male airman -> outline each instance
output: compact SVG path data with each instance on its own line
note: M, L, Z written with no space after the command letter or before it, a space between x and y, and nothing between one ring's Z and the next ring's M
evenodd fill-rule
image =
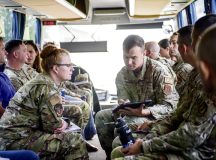
M162 67L162 64L145 56L144 39L137 35L130 35L123 41L123 56L125 64L125 67L122 68L117 75L116 80L117 93L119 104L123 103L132 102L138 102L150 99L155 103L151 107L139 106L139 108L133 109L129 107L125 109L119 111L120 114L125 115L125 119L126 121L132 129L136 129L138 123L142 123L145 121L152 121L162 119L171 113L176 109L177 102L179 97L177 92L175 89L174 80L168 71ZM109 123L113 121L112 114L112 110L106 109L108 110L103 110L97 113L96 116L95 122L99 139L102 147L105 151L107 155L107 159L109 159L109 156L112 149L112 142L114 138L114 125Z

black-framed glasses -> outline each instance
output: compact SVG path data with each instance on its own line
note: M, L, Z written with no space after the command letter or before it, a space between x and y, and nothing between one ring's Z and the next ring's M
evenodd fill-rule
M63 64L56 63L55 65L60 66L72 67L73 65L73 63Z

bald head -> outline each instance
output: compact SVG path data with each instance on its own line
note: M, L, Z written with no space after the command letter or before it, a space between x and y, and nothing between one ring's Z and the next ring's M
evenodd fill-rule
M146 42L145 46L146 52L146 56L147 56L153 59L157 59L159 55L160 49L160 47L157 42L151 41L150 42Z

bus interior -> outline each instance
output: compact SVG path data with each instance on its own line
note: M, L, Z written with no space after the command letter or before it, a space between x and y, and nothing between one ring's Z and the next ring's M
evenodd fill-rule
M169 38L172 34L180 28L189 24L193 24L196 20L205 15L211 13L216 13L216 8L210 0L33 0L0 0L0 36L4 37L5 41L12 39L33 40L41 50L46 42L52 42L70 52L71 59L73 63L83 68L88 72L93 83L102 109L109 108L117 104L117 96L115 84L116 73L125 65L122 56L122 42L129 34L136 34L143 37L144 41L158 41L165 38ZM104 153L100 152L101 155L94 156L90 159L99 159L104 158Z
M116 104L116 98L115 77L117 73L124 64L122 57L122 42L125 37L130 34L137 34L143 37L145 41L159 41L160 39L167 38L180 27L179 25L183 26L194 22L194 7L197 11L196 16L197 19L205 14L204 0L108 0L40 0L36 1L26 0L0 0L1 17L0 19L1 35L7 40L15 36L12 25L17 25L20 29L22 36L15 38L22 39L33 39L41 49L45 42L54 42L62 48L67 49L71 54L72 61L77 65L81 66L87 70L95 87L102 106L106 106L110 104ZM21 22L17 24L12 22L15 17Z

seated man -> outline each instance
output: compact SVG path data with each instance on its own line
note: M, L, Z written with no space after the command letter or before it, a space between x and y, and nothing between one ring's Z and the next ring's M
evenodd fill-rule
M15 89L8 78L4 73L3 74L1 69L0 74L0 119L9 103L10 99L13 97L15 93ZM39 158L33 151L23 150L15 150L13 151L0 151L0 159L3 158L8 158L11 160L39 160ZM4 65L5 59L5 53L3 39L0 38L0 63L1 61ZM1 146L0 149L1 150Z
M170 50L169 55L170 53L170 57L175 63L175 64L180 62L181 63L182 61L180 53L179 55L178 46L178 42L177 44L178 38L178 34L179 33L175 32L171 35L170 40Z
M33 78L38 74L33 68L25 64L26 60L27 62L28 54L27 49L24 43L20 40L11 40L7 42L5 46L5 50L7 51L7 64L6 64L4 72L8 77L12 83L16 90L16 91L26 83Z
M72 82L76 82L81 83L81 85L77 85L82 88L88 92L90 93L88 98L90 99L89 105L90 103L91 105L91 109L90 118L88 123L84 131L84 136L87 140L92 139L92 138L96 133L96 129L94 123L94 119L93 117L97 112L101 110L98 98L94 88L93 84L90 79L89 74L82 68L76 65L74 65L74 70L71 79ZM85 83L82 86L82 82L87 82Z
M138 159L136 158L145 159L145 158L152 159L158 158L165 159L215 159L215 125L216 121L215 90L214 80L209 83L204 84L209 84L211 89L207 92L203 91L202 88L203 86L199 74L195 74L192 72L194 74L191 74L188 81L187 90L184 91L189 98L190 96L190 100L182 101L183 103L180 104L174 114L159 122L154 125L150 132L143 140L139 139L132 145L125 149L115 148L112 153L112 158L123 159L125 158L116 158L130 155L134 155L132 159ZM197 40L198 40L200 35L206 28L210 26L216 22L216 15L208 15L201 18L195 23L192 36L193 40L193 48L195 48ZM214 39L205 40L200 41L199 45L203 47L198 47L198 53L203 54L203 57L211 57L215 57L214 43L213 45ZM208 71L206 82L210 82L214 76L210 76L209 71L205 66L202 71ZM206 53L211 45L211 52ZM199 48L205 48L205 50L199 51ZM207 89L209 87L204 87ZM204 65L200 65L200 67Z
M127 108L119 111L118 113L125 115L125 119L131 128L136 129L138 123L142 123L146 121L152 121L156 120L161 119L173 112L176 108L177 103L179 98L178 94L175 89L174 80L168 71L161 66L162 64L145 56L145 52L144 41L140 36L136 35L130 35L124 40L123 45L123 51L125 66L120 71L117 75L116 82L118 99L119 103L135 102L139 102L150 99L154 102L154 106L146 107L142 105L135 109ZM97 113L95 120L98 136L102 147L105 151L109 160L110 153L112 149L112 142L115 137L114 134L114 124L109 122L113 122L112 112L111 108L106 110L103 110Z
M170 74L175 81L176 79L176 75L171 66L168 60L168 59L165 58L160 56L160 47L157 43L153 41L150 41L146 43L145 46L146 52L146 56L147 56L152 59L156 60L163 64L165 68L163 69L167 69Z
M170 44L169 39L163 39L159 41L158 44L160 47L160 56L167 59L167 60L171 67L172 66L175 64L175 61L171 60L170 53L171 47L170 49Z
M178 49L183 61L183 63L179 64L177 68L176 67L175 72L177 76L177 81L176 88L180 96L181 98L182 96L182 95L186 81L190 74L190 73L195 65L193 60L195 55L192 49L192 44L191 46L192 40L191 35L193 26L189 25L184 27L183 27L178 30Z

